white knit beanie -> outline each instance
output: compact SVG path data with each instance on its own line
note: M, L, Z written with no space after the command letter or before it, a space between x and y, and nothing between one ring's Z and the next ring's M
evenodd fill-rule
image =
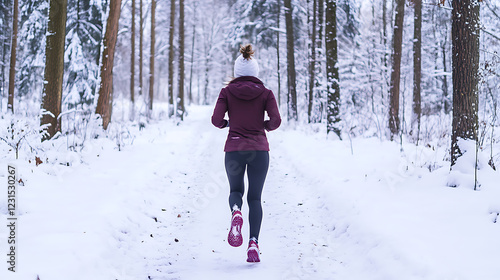
M252 76L257 77L259 73L259 67L256 59L250 56L250 57L245 59L242 53L236 60L234 66L234 77L237 78L243 76ZM253 55L253 50L252 53Z

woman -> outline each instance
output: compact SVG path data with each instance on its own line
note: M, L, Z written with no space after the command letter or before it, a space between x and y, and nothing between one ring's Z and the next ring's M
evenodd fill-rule
M241 210L244 191L244 176L246 168L249 183L247 197L249 209L249 217L250 233L249 246L247 250L247 262L260 262L258 240L262 218L261 194L269 165L269 146L266 136L265 130L271 131L279 127L281 120L276 101L272 91L266 88L258 78L259 68L256 60L252 57L254 53L252 46L248 44L240 48L241 55L236 59L234 67L234 79L221 91L215 107L212 119L213 125L219 128L229 127L229 131L225 146L225 166L230 186L229 206L232 211L231 227L228 236L228 243L234 247L242 246L243 240L241 232L243 221ZM265 111L269 115L269 120L264 120ZM230 120L224 119L226 111Z

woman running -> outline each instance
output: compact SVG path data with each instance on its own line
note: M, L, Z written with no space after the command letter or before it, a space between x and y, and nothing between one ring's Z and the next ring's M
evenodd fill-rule
M265 130L270 131L277 129L280 125L281 120L276 101L274 95L271 90L267 89L257 77L259 73L259 66L253 55L252 45L248 44L240 48L241 55L236 59L234 67L234 79L221 91L216 104L212 118L213 125L219 128L229 127L229 131L225 146L225 166L230 187L229 204L232 214L231 225L228 237L228 243L234 247L242 246L243 240L241 229L244 220L241 213L244 190L244 175L246 169L249 183L247 197L249 211L249 223L250 227L249 244L247 251L247 262L260 262L258 241L262 218L261 194L269 166L269 146L266 136ZM264 120L265 112L269 115L269 120ZM224 119L226 112L228 112L228 120Z

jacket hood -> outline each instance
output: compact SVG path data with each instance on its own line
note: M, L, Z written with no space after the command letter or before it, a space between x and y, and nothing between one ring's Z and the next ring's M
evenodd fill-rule
M251 76L243 76L232 80L226 88L232 95L240 99L245 100L251 100L256 98L266 91L266 89L262 81L255 77Z

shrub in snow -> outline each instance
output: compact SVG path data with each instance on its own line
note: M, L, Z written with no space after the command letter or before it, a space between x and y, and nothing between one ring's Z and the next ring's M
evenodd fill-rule
M448 186L453 187L464 186L476 190L480 185L477 180L477 170L480 170L486 166L488 166L488 156L483 153L481 149L477 149L476 141L472 140L460 139L458 141L458 145L462 154L457 160L455 164L452 167L448 179Z
M16 118L12 115L9 115L5 118L0 119L0 139L10 147L9 152L12 151L15 153L15 158L19 159L19 153L23 146L28 146L29 148L25 148L25 151L30 154L37 149L37 145L40 141L41 138L46 132L47 125L41 126L39 119L21 118Z

